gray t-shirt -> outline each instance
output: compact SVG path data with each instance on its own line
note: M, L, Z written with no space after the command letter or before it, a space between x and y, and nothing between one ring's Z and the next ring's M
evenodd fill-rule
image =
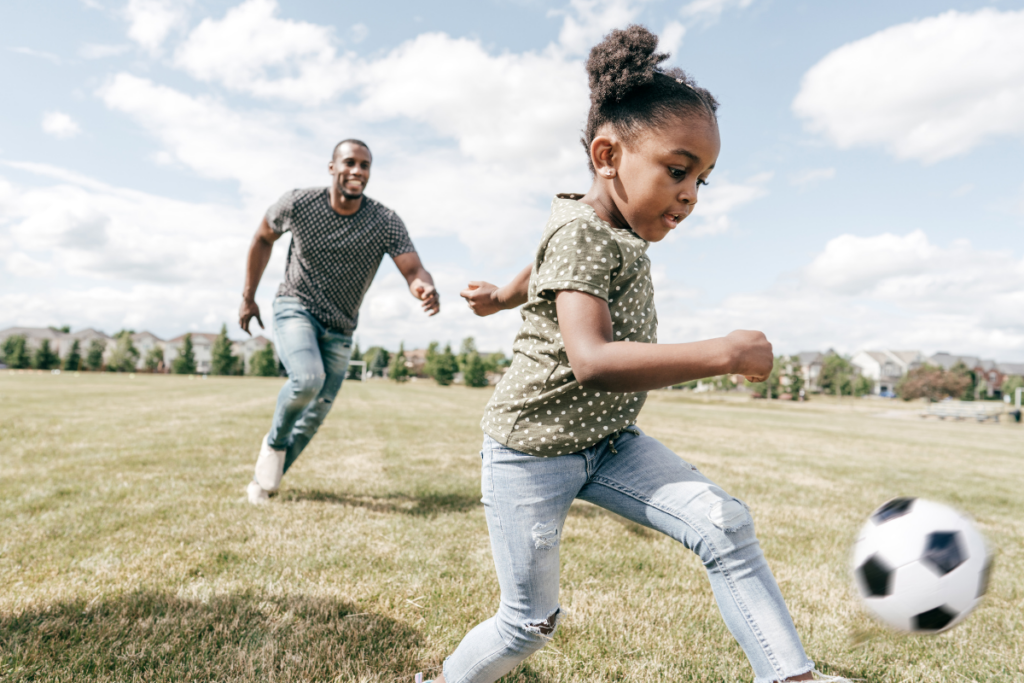
M326 327L351 336L357 326L359 308L386 252L392 258L415 250L403 222L395 212L369 197L364 196L359 210L353 215L343 216L332 210L328 188L295 189L284 194L267 212L266 221L276 234L292 231L292 240L288 252L284 280L278 289L277 296L294 296Z

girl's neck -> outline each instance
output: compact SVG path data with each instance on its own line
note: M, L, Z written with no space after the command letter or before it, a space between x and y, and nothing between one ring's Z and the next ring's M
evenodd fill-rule
M622 215L615 204L601 179L596 178L588 191L579 201L591 206L599 218L617 228L631 230L631 228Z

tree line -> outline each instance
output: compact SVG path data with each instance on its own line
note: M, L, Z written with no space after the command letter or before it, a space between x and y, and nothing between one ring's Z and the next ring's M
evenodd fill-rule
M464 385L471 387L485 387L490 383L486 374L496 372L508 365L509 361L504 353L479 354L474 337L466 337L462 342L458 353L454 353L449 342L442 350L438 341L431 341L425 353L424 364L420 374L433 379L441 386L451 385L455 380L457 374L461 373ZM380 346L374 346L361 353L358 343L351 354L350 361L365 361L368 374L375 376L385 376L397 382L403 382L413 375L402 342L397 352L393 353ZM353 366L348 371L348 378L358 378L360 373L359 366Z

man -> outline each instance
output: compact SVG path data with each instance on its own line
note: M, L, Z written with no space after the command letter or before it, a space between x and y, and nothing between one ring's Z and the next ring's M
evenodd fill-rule
M329 187L289 191L269 209L250 244L239 323L248 334L252 317L263 325L254 296L276 240L289 230L292 234L284 278L273 304L273 320L277 352L288 373L288 380L279 394L272 424L262 443L247 495L250 503L263 504L279 489L281 478L315 434L330 409L347 370L359 308L385 253L389 254L408 283L411 292L430 316L439 312L439 298L429 273L424 269L400 217L394 212L364 194L373 158L366 143L351 139L339 143L327 168L333 180Z

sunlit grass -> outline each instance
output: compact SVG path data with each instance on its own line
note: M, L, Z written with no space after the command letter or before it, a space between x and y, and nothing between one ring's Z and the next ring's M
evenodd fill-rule
M417 383L346 382L331 415L270 506L254 508L245 503L243 490L273 409L279 379L96 375L6 375L0 384L0 681L411 681L416 670L434 671L470 627L494 613L498 593L479 496L479 418L490 391ZM876 681L1022 681L1024 674L1024 431L1020 426L877 418L877 412L901 407L864 401L788 403L702 401L662 391L651 398L639 424L753 508L761 540L810 654L824 671ZM562 540L562 604L567 614L552 644L507 678L514 681L750 681L746 660L723 625L699 562L677 543L581 502L572 509ZM859 612L847 575L847 552L857 528L875 506L894 495L916 495L950 503L971 513L999 553L988 599L965 624L939 637L903 638L879 628Z

